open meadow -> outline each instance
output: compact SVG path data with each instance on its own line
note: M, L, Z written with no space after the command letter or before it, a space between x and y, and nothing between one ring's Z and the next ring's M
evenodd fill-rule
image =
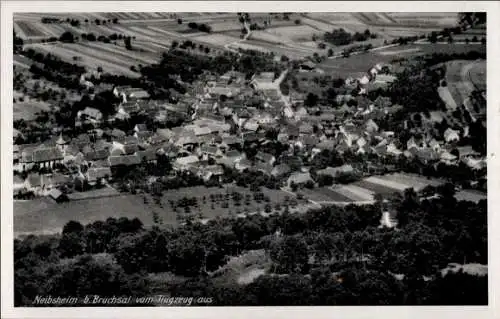
M254 198L254 194L245 188L231 185L223 188L215 187L208 188L203 186L185 188L166 191L161 199L161 207L157 204L149 194L139 194L135 195L125 194L113 197L106 197L71 201L64 203L58 203L48 198L43 198L26 201L14 201L14 208L16 212L14 219L15 234L32 233L44 233L59 232L68 221L75 220L85 224L98 220L104 220L109 217L120 218L120 217L139 218L145 225L152 225L155 213L162 220L163 224L175 226L179 224L178 216L191 217L203 220L227 216L235 216L240 213L264 212L266 205L270 205L274 211L279 203L280 210L288 201L291 208L298 204L293 195L280 190L262 189L265 198ZM175 209L171 206L170 201L177 203L184 198L192 198L196 198L197 206L190 206L188 214L185 208L177 205ZM234 200L234 191L241 195L240 199Z

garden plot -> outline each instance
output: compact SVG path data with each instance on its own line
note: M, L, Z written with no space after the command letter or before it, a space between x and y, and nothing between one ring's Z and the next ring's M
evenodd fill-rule
M463 190L461 191L460 191L455 194L455 198L458 200L462 200L471 201L477 203L481 200L487 200L487 194L485 193L472 190Z
M118 59L113 55L110 56L98 51L87 48L81 47L80 51L73 49L71 45L64 47L60 45L36 45L35 47L39 50L53 54L70 63L75 63L73 57L79 57L76 63L90 69L95 70L99 67L103 68L104 72L120 74L136 77L140 75L139 74L130 70L132 63Z
M417 191L418 191L424 188L429 185L429 183L425 183L416 179L412 178L411 177L399 174L391 174L389 175L385 175L382 177L386 180L397 182L406 185L408 185L408 187L412 187Z
M340 186L332 186L330 190L350 199L350 201L363 201L367 200L363 193L361 191L360 193L358 189L352 189L347 185L344 185Z
M286 39L293 42L310 41L313 34L317 33L317 30L307 25L299 25L297 26L291 26L275 28L271 28L265 29L266 33L270 34L278 38Z
M392 181L385 179L381 177L372 176L365 179L365 180L372 183L377 184L388 187L389 188L395 189L399 191L403 191L410 186L407 186L409 185L400 182Z
M213 45L222 46L230 44L240 40L240 39L230 36L223 34L209 34L207 35L203 35L190 38L194 41L195 41L213 44Z
M457 104L455 99L453 97L448 87L438 87L438 89L437 90L440 97L443 101L449 110L453 111L457 108Z
M42 31L39 27L36 22L20 21L15 21L14 24L15 30L20 34L18 35L22 38L39 37L46 36L46 33L42 32Z
M475 83L478 83L481 87L485 88L486 77L485 68L485 61L476 61L454 60L456 61L451 61L446 64L446 75L447 87L443 89L448 89L450 94L447 94L443 96L440 95L444 102L448 105L450 98L454 100L457 105L462 105L465 100L469 97L471 93L476 88Z
M365 179L354 183L353 184L358 186L369 190L375 193L375 194L388 195L395 193L393 192L397 192L400 190L393 188L389 187L386 185L370 182Z
M354 200L350 197L345 195L340 192L337 191L337 188L329 187L324 187L322 188L318 188L316 193L317 193L325 198L323 201L330 202L328 201L341 202L351 202Z
M97 42L88 42L84 44L78 44L94 49L99 50L106 53L115 54L119 57L128 58L132 61L135 61L139 63L153 64L158 62L161 58L156 54L150 54L143 52L137 52L128 50L120 46L108 44Z

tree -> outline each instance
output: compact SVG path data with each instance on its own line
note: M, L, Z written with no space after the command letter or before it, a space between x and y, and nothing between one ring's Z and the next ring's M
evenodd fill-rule
M309 257L308 246L303 237L299 235L289 236L279 239L271 244L270 253L271 260L275 263L276 270L277 272L292 273L301 273L307 270Z
M296 25L300 25L301 24L301 20L299 19L297 19L294 21Z
M177 23L180 24L184 23L183 22L183 21L180 17L178 20L177 18Z
M86 244L85 240L80 233L70 232L63 235L59 242L58 250L60 253L61 257L70 258L80 255L84 254L86 248Z
M73 43L74 41L74 37L72 33L68 31L66 31L60 36L59 41L66 43Z
M328 57L330 57L334 55L334 51L330 48L328 50L327 56L328 54Z
M78 234L82 233L84 229L83 225L79 222L75 221L70 221L64 225L62 232L63 236L65 234L75 233Z
M307 107L313 107L317 105L319 97L316 94L312 93L308 93L304 102L304 105Z
M437 35L438 37L437 32L433 31L432 33L431 31L431 34L428 39L430 41L428 42L435 43L436 43L438 39L437 37Z
M127 50L132 50L131 38L130 36L125 38L124 39L124 43Z

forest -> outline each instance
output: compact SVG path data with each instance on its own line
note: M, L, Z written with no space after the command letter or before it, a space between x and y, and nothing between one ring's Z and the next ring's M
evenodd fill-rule
M192 296L212 296L215 305L481 305L487 304L487 277L461 272L443 272L449 263L469 264L476 263L487 264L487 206L484 200L477 204L454 199L454 188L447 186L437 187L435 195L414 193L410 188L402 195L395 195L389 203L379 200L376 204L367 206L327 207L310 211L305 214L292 214L284 212L266 217L257 214L246 218L234 217L212 220L205 224L189 222L176 228L169 228L163 225L144 226L138 219L114 218L83 225L75 221L67 223L60 234L48 236L30 236L14 241L15 279L15 306L32 306L35 295L60 295L83 296L87 294L142 296L152 294ZM266 272L250 283L240 284L231 280L214 276L231 258L253 251L265 251ZM381 212L386 209L396 212L399 224L397 229L379 228ZM153 279L161 274L168 274L169 281Z

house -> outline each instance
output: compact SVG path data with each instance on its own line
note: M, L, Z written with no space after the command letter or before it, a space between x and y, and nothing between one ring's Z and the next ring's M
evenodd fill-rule
M249 169L253 166L251 161L245 158L243 158L241 159L236 161L235 166L234 164L235 169L241 172L242 171Z
M56 164L61 163L64 157L60 150L56 147L52 147L46 148L35 149L32 154L32 162L42 167L52 167Z
M203 178L204 181L208 181L212 179L216 179L220 180L220 177L224 175L224 170L222 166L220 165L210 165L202 168L199 173L200 177Z
M124 138L126 135L127 134L123 131L115 128L108 134L114 139Z
M468 145L470 146L466 146L458 147L457 148L459 155L460 158L473 157L478 156L479 154L479 153L473 150L472 146Z
M83 121L87 120L91 122L92 123L100 123L103 117L102 113L97 109L90 107L86 107L85 109L77 112L77 117L78 119Z
M442 151L440 155L440 160L445 163L450 164L454 164L457 159L457 156L454 155L447 151Z
M138 132L135 132L133 136L138 139L138 141L146 142L155 134L151 131L142 131Z
M276 85L274 82L275 74L274 72L263 72L261 73L253 76L251 81L250 84L254 89L259 90L264 90L275 89Z
M173 168L178 171L181 171L189 169L189 167L199 162L200 160L197 156L193 155L191 155L184 157L180 157L175 160L173 164Z
M166 141L170 141L175 135L175 134L172 130L168 129L164 128L166 129L157 129L156 133L161 137L163 137Z
M365 130L370 133L373 133L378 132L379 128L379 126L371 119L370 119L366 121L365 126Z
M133 136L127 136L125 137L113 140L112 149L113 150L117 149L121 150L124 154L128 154L129 155L135 153L138 149L138 142L139 142L137 138Z
M90 167L85 174L88 183L93 186L99 181L105 180L110 178L112 175L110 167Z
M315 145L315 149L316 149L320 152L325 150L332 151L335 149L336 143L335 141L330 139L325 139L327 140L324 140Z
M59 187L66 184L70 182L70 178L66 176L59 173L49 174L44 175L38 174L29 174L25 182L26 188L33 191L37 192L42 191L49 191L54 188Z
M133 166L138 165L141 163L141 159L136 154L132 154L130 155L112 156L108 157L108 162L110 167L113 168L119 166Z
M296 145L300 148L304 150L309 151L313 149L320 141L320 139L315 135L303 135L305 136L301 136L295 144Z
M16 175L14 175L13 178L13 188L14 194L21 192L26 189L26 185L25 180L23 180L20 176Z
M209 158L213 158L221 156L221 154L219 148L213 145L203 145L199 148L198 152L200 156L201 155L203 159L204 160L208 160Z
M59 203L60 202L67 201L68 199L66 195L59 190L57 189L53 189L48 193L49 197L53 199L55 201Z
M243 140L235 136L226 136L228 137L223 137L222 140L221 147L227 149L235 148L236 147L240 145L241 145L242 141Z
M459 131L448 128L444 133L444 139L447 143L456 142L460 140L460 138Z
M147 124L136 124L134 127L134 132L144 132L148 131L148 129L146 125Z
M306 122L303 122L299 127L299 134L309 135L314 133L313 132L314 130L312 125Z
M387 147L386 152L394 156L400 156L403 152L397 148L393 141L387 145Z
M295 172L297 173L292 173L288 179L287 180L287 186L292 189L292 185L302 186L308 182L314 182L309 172Z
M300 132L299 127L298 127L294 125L288 125L286 126L280 130L280 134L284 134L287 135L289 140L293 140L298 138L300 136Z
M335 177L341 174L350 174L354 172L353 168L350 164L346 164L341 166L335 167L328 167L324 169L320 170L319 170L315 173L319 176L320 175L328 175L334 177Z
M117 113L115 116L119 119L127 119L131 117L131 115L138 113L140 110L139 104L136 102L124 102L119 105Z
M216 159L217 163L231 168L234 167L236 162L244 158L245 156L238 151L236 150L230 150L224 155Z
M197 138L193 131L182 131L178 136L175 142L175 145L180 146L178 147L192 148L199 143Z
M412 148L417 149L420 147L418 146L416 141L414 137L412 136L407 142L407 150L411 150Z
M441 147L440 143L434 138L429 141L428 145L432 150L436 152L440 151Z
M255 132L251 131L247 132L242 132L241 135L242 139L244 143L253 143L258 141L258 136Z
M243 124L242 128L245 130L250 131L254 131L254 132L258 130L259 128L259 123L256 121L252 119L246 120Z
M259 151L255 156L255 158L258 162L270 165L273 166L276 161L276 157L271 154Z
M81 153L84 155L84 159L89 162L95 161L104 160L110 155L110 153L108 149L101 149L97 150L91 150L87 152Z
M276 178L282 178L288 175L291 171L291 170L290 166L284 163L280 164L279 164L272 168L271 175Z
M308 60L304 62L299 65L300 69L306 71L311 71L315 69L316 67L315 63L312 63L314 62Z
M428 148L424 148L418 150L415 155L418 159L424 163L428 163L432 161L434 161L438 159L438 155L432 150Z
M142 151L136 151L135 154L141 161L141 162L152 163L154 163L153 164L157 162L157 156L156 151L154 148L150 148Z
M261 162L257 162L251 169L262 173L265 175L270 176L272 172L273 168L273 166L269 164Z

